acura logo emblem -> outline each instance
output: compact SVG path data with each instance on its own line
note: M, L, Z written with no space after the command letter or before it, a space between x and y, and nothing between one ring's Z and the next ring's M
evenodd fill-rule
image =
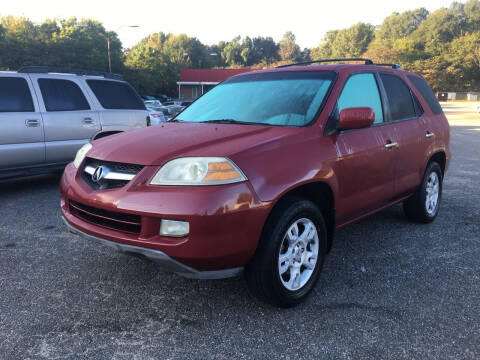
M106 167L102 166L98 166L92 175L92 179L93 181L98 183L99 182L105 177L108 172L108 170Z

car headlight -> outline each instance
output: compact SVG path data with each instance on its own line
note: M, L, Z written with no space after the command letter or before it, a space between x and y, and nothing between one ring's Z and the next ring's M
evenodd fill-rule
M81 147L77 152L75 158L73 162L73 165L76 167L74 168L78 168L84 159L88 151L92 148L92 144L91 143L87 143Z
M172 160L166 163L157 173L149 183L153 185L214 185L234 183L248 180L242 172L233 162L226 158L220 157L185 157Z

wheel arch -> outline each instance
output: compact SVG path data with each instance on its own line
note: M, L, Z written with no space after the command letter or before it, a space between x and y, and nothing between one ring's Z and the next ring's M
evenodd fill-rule
M95 140L119 133L123 132L124 131L117 130L113 130L111 131L106 131L100 132L94 135L91 139L91 141Z
M441 150L432 154L427 163L425 169L431 162L435 162L434 161L438 163L442 171L442 175L444 176L446 169L446 153L442 150Z
M328 246L327 251L331 249L333 242L336 220L336 216L335 199L333 191L330 185L323 181L314 181L302 184L295 187L282 194L276 201L270 212L265 225L270 219L270 218L277 208L281 206L286 199L294 197L306 199L312 201L320 210L324 218L326 224L328 237L327 242Z

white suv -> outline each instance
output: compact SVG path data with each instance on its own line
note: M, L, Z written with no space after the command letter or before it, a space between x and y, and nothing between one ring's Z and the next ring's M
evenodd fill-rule
M77 150L85 143L91 140L136 128L141 128L149 125L149 118L143 102L135 90L117 74L47 67L31 66L15 71L0 71L0 178L22 176L60 170L73 159Z

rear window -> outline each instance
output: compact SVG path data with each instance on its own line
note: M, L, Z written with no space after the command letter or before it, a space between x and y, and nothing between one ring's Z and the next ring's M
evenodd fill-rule
M99 101L103 108L108 109L122 109L141 110L145 110L145 105L137 93L129 84L121 82L100 80L86 80L89 86Z
M435 96L435 95L430 87L423 78L418 77L410 75L408 78L422 95L425 100L434 114L441 114L443 111Z
M0 112L35 112L34 107L30 91L27 82L24 78L16 77L0 77Z
M403 80L396 75L386 74L380 74L383 84L387 94L392 120L400 120L413 118L417 116L417 112L415 109L414 102L410 90Z
M90 107L83 93L77 84L70 80L56 79L38 79L38 83L41 91L45 106L47 111L66 111L89 110Z

